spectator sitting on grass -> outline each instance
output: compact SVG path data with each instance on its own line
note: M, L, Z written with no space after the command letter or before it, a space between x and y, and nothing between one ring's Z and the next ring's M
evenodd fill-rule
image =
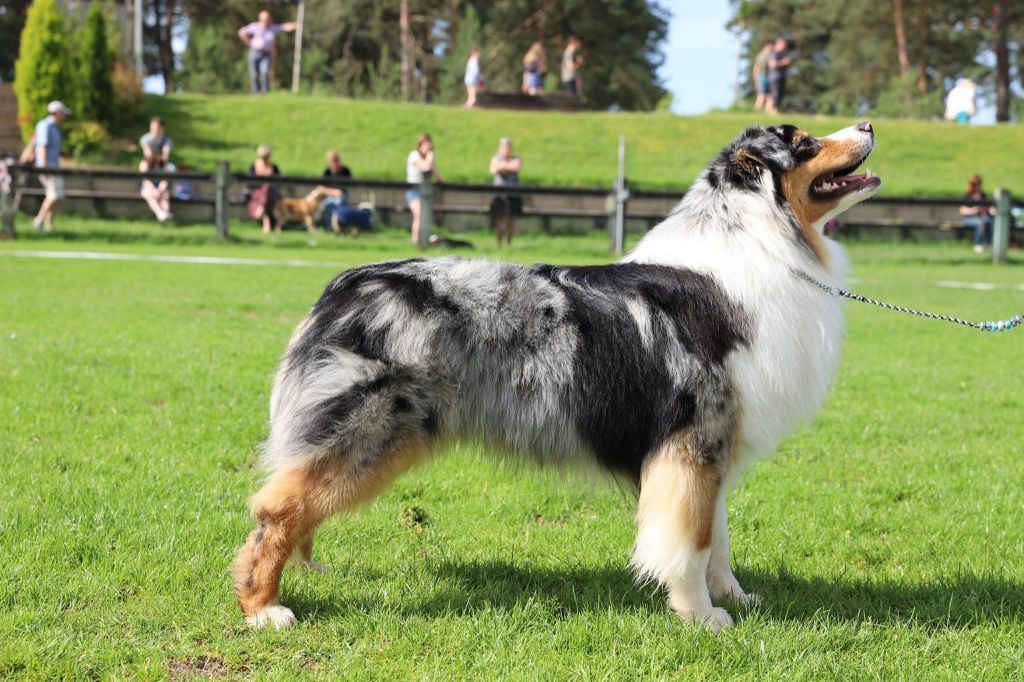
M992 206L970 205L962 205L959 209L964 225L974 229L974 251L981 254L991 245L994 210ZM980 201L988 199L982 188L982 178L976 174L971 176L965 193L963 197L965 200Z
M170 186L167 180L156 181L148 178L142 180L140 193L156 217L158 222L162 224L173 217L170 210ZM173 167L159 159L153 160L143 159L139 165L139 172L174 171Z
M165 164L169 162L172 145L171 139L166 135L164 121L159 117L154 117L150 120L149 131L140 138L140 144L144 160L151 163L158 162Z
M347 204L347 194L345 189L341 187L334 187L320 186L319 188L326 198L323 204L323 219L326 227L330 227L335 233L339 233L342 225L339 221L338 209ZM353 176L349 167L343 164L339 153L334 148L326 153L327 166L323 172L322 177L329 179L351 179Z
M273 208L277 197L277 190L269 183L255 185L251 190L247 203L247 212L250 217L262 223L262 229L264 233L269 233L274 226ZM271 159L271 148L266 145L260 145L257 149L257 158L249 168L249 175L266 176L280 175L280 169Z

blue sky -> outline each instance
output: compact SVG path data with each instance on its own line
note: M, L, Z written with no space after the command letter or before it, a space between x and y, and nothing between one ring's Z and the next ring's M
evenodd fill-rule
M732 103L740 44L738 38L724 27L730 16L728 0L705 0L701 2L685 2L681 0L671 0L665 4L672 12L665 52L665 61L660 72L666 88L673 93L673 111L682 114L697 114L717 107L726 108Z

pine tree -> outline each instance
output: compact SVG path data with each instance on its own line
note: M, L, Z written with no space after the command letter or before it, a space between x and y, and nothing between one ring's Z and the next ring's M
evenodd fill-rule
M114 94L111 75L113 61L107 37L106 24L101 1L97 0L93 2L86 17L79 58L80 78L79 116L83 120L95 121L109 127L114 122Z
M22 123L22 133L26 142L31 136L36 122L45 116L48 102L55 100L75 102L76 77L72 69L62 16L53 0L35 0L29 9L25 27L21 37L19 55L15 68L14 88L19 104L19 119Z

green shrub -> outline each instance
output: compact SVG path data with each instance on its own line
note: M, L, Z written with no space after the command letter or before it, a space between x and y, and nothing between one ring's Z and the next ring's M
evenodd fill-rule
M24 29L21 38L19 54L15 69L14 89L17 96L23 138L27 141L31 136L36 122L45 116L47 103L55 99L74 104L76 100L76 75L73 71L61 13L55 4L55 0L35 0L29 9Z
M86 17L79 56L80 95L76 115L83 120L95 121L110 127L114 122L115 100L111 74L113 58L108 45L106 24L103 13L103 2L94 1Z
M113 94L115 106L114 113L114 130L124 131L142 122L144 118L144 112L146 100L141 78L133 68L123 62L119 61L113 65L112 78Z
M65 144L68 153L76 160L81 160L86 157L96 157L104 154L109 146L110 137L105 127L100 123L93 121L74 121L66 125Z

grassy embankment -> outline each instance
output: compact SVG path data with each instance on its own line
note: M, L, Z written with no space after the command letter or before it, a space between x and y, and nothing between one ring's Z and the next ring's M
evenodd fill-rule
M853 119L786 115L771 119L750 113L714 113L686 118L663 114L604 113L564 114L474 110L445 106L403 104L277 93L266 97L189 95L151 98L150 112L164 116L176 145L175 156L180 162L211 169L217 160L228 159L235 170L249 167L257 144L266 143L273 146L275 160L287 174L320 174L325 149L337 147L358 177L382 179L404 179L405 159L420 131L432 132L437 147L439 168L446 180L487 183L487 164L501 136L511 136L524 160L523 182L531 185L610 186L615 175L618 134L625 134L628 142L627 175L637 187L678 189L684 187L742 127L757 121L792 122L820 136L857 122ZM1024 126L957 126L941 122L875 120L878 147L868 165L885 179L884 196L961 196L969 174L981 173L988 187L1005 186L1024 194L1024 170L1019 153L1024 147Z

